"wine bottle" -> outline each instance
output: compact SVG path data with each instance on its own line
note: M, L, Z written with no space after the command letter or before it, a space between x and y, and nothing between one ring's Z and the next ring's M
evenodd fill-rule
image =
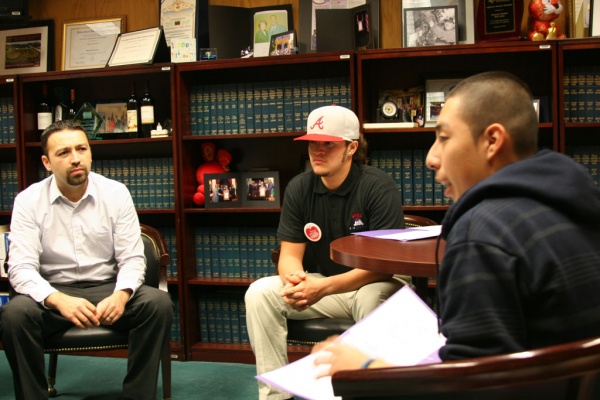
M136 94L136 87L135 82L131 82L131 93L127 103L127 124L126 131L128 137L133 138L138 137L140 124L140 118L139 105L138 100Z
M74 119L76 114L77 114L78 108L76 104L75 95L75 89L70 89L70 101L65 117L65 119Z
M154 101L151 95L150 90L150 82L147 80L145 92L141 100L141 115L142 137L147 138L151 138L151 131L153 128L155 120L154 117Z
M37 119L37 128L40 133L44 131L48 126L52 124L53 120L52 107L48 98L48 91L47 84L43 82L42 87L42 98L38 104Z

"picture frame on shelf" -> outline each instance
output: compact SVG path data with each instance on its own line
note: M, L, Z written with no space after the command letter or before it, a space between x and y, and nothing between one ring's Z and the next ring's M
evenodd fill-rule
M104 120L104 124L98 129L98 134L117 134L126 132L127 124L127 103L123 101L115 101L113 102L106 102L96 103L96 111Z
M204 178L205 198L205 208L239 208L241 205L239 188L240 178L240 174L227 172L229 173L209 174L205 174Z
M589 33L589 37L596 37L600 36L600 0L590 0L590 10Z
M419 47L458 44L457 6L446 6L442 7L429 7L404 9L404 30L403 43L405 43L405 47Z
M460 44L475 44L475 20L474 1L455 0L430 0L426 1L420 0L402 0L402 15L401 15L403 27L405 23L404 18L404 9L445 6L457 6L458 32Z
M51 71L53 67L54 43L54 23L51 19L46 21L35 21L27 23L25 27L9 29L0 29L0 75L12 75L30 73L35 73Z
M112 52L119 34L125 32L126 26L126 16L115 16L107 18L65 21L63 25L63 29L61 59L61 69L66 71L91 68L104 68Z
M568 38L583 38L591 36L590 33L590 23L592 3L594 0L569 0L568 19Z
M276 56L296 54L297 53L296 40L296 34L295 30L290 30L280 34L272 35L270 41L269 56Z
M254 171L250 172L242 173L242 177L241 181L243 186L242 197L244 207L255 208L277 208L281 205L279 171Z
M159 23L162 27L164 32L164 37L167 47L170 47L172 39L195 39L195 53L199 54L201 48L209 47L208 39L209 35L208 16L208 0L158 0L159 14Z
M425 90L425 127L434 127L439 116L442 107L448 94L462 79L430 79L426 81Z

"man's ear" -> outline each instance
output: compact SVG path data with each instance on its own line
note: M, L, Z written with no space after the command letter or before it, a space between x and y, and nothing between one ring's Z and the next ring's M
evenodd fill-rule
M507 144L508 134L505 129L503 125L495 123L488 126L484 132L482 136L486 147L486 155L488 160L493 158L497 156L499 152L501 152Z
M44 155L42 155L41 158L41 160L43 164L47 171L52 171L50 163L48 157Z

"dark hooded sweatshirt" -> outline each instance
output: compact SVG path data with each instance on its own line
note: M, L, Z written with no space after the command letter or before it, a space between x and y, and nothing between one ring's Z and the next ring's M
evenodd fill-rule
M545 150L532 157L507 165L496 173L467 190L448 211L443 221L442 237L447 241L438 279L441 327L448 343L440 349L440 357L445 360L516 352L600 335L600 192L585 169L567 156Z

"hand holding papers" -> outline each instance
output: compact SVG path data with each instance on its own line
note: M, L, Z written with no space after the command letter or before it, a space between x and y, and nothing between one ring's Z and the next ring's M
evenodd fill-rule
M418 227L403 229L397 229L379 230L354 233L352 234L382 239L387 239L405 241L420 239L439 236L441 232L441 225L437 225L433 226Z
M445 342L445 338L438 333L437 318L431 309L408 287L404 287L338 338L339 341L357 348L371 357L381 359L396 365L403 366L439 362L437 351ZM315 353L274 371L260 375L256 378L302 398L323 400L335 399L330 377L316 378L317 370L314 364Z

